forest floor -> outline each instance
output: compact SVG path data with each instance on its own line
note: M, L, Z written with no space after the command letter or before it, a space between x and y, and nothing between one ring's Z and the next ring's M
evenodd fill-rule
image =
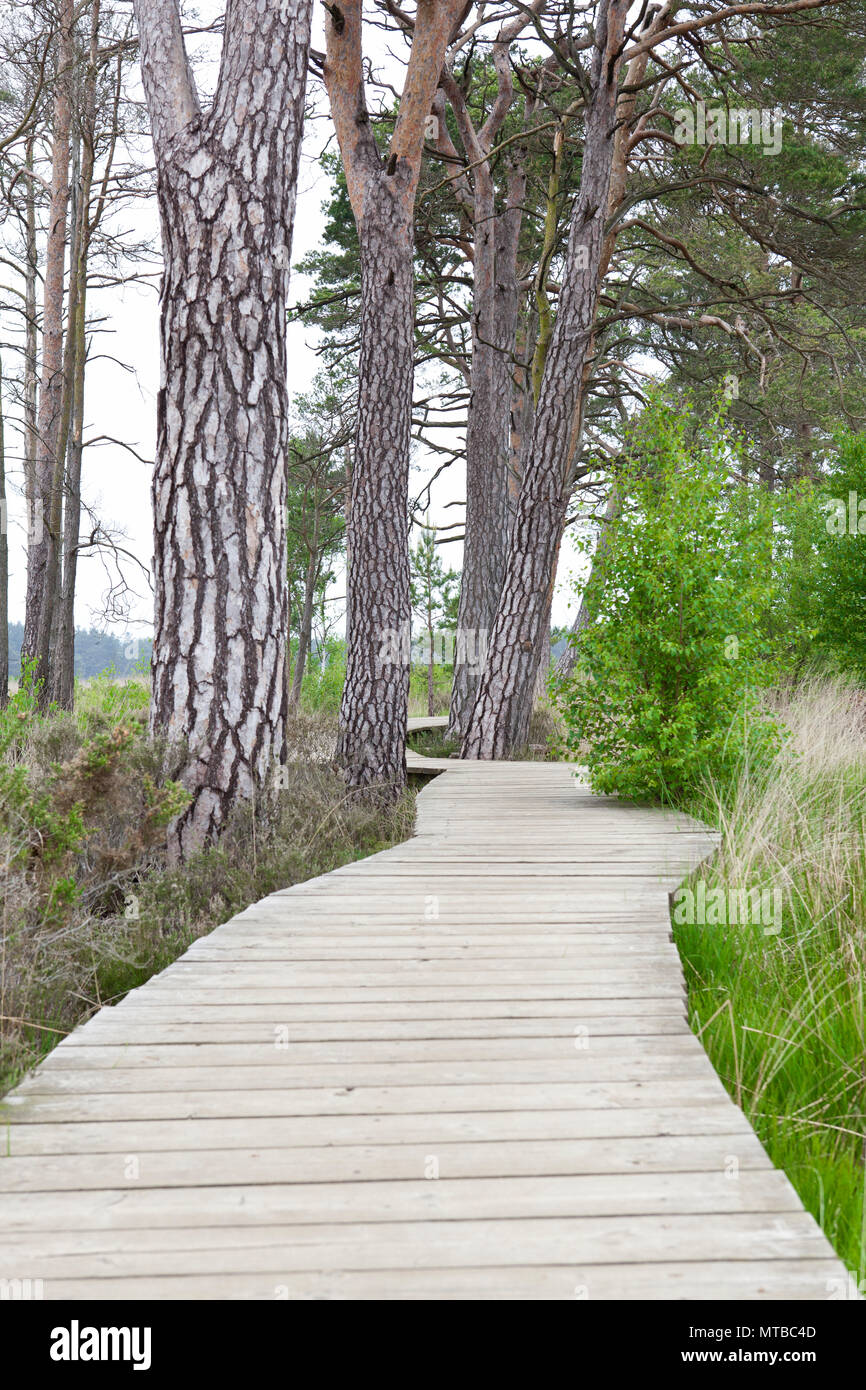
M364 805L347 796L342 778L325 761L336 736L336 716L323 712L301 715L291 724L288 775L267 812L240 807L219 843L180 867L168 867L161 846L171 796L159 782L158 755L146 735L146 690L138 681L120 685L108 680L81 687L75 713L41 716L23 694L16 694L0 719L0 1094L13 1085L64 1037L105 1003L115 1001L175 960L197 938L276 889L293 885L395 844L413 833L414 793L408 790L391 811Z

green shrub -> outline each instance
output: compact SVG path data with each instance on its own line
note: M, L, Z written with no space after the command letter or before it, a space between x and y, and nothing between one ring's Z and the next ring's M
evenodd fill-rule
M555 697L566 726L566 747L586 762L594 789L639 798L682 798L709 773L732 776L747 747L751 758L766 759L778 745L780 733L772 719L753 717L762 656L762 625L771 601L772 514L763 497L744 487L731 485L730 472L737 459L735 442L725 429L721 413L689 438L689 409L657 400L633 426L617 484L624 503L611 527L603 563L592 584L593 621L578 638L578 663L572 676L554 682Z
M853 674L861 682L866 680L866 622L864 618L864 596L866 592L866 435L842 435L829 475L818 495L822 523L818 530L820 559L815 581L816 637L819 645L835 662L841 671Z

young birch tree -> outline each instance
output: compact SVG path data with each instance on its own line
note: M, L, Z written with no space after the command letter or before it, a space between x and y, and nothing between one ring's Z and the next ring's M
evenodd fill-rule
M171 850L181 858L218 833L234 801L250 795L284 753L287 691L286 484L288 413L286 366L286 305L309 44L311 0L228 0L220 72L213 103L202 111L186 55L177 0L135 0L143 78L155 149L165 268L161 296L162 380L158 405L157 457L153 485L156 589L152 719L153 729L189 746L184 780L193 798L174 829Z

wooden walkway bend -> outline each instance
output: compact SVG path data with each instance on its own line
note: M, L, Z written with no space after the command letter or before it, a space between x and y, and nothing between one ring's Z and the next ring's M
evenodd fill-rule
M42 1279L45 1298L500 1298L523 1299L741 1298L826 1299L846 1272L783 1174L774 1168L686 1024L682 971L669 929L668 893L713 847L708 833L687 818L593 797L564 764L428 762L412 755L415 768L446 768L419 794L417 834L405 844L260 901L198 942L174 965L73 1032L0 1107L0 1279Z

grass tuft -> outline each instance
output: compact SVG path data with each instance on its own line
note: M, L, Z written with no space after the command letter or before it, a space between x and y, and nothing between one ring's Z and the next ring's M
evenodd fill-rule
M790 735L768 768L756 771L744 764L732 785L709 785L690 809L719 828L723 840L716 860L699 874L711 888L781 889L781 925L778 934L766 934L765 925L675 926L674 933L686 970L692 1024L733 1097L741 1104L775 1164L785 1170L800 1196L858 1279L866 1277L864 1182L866 1178L866 1028L864 1024L866 877L866 695L839 681L814 679L769 701Z

